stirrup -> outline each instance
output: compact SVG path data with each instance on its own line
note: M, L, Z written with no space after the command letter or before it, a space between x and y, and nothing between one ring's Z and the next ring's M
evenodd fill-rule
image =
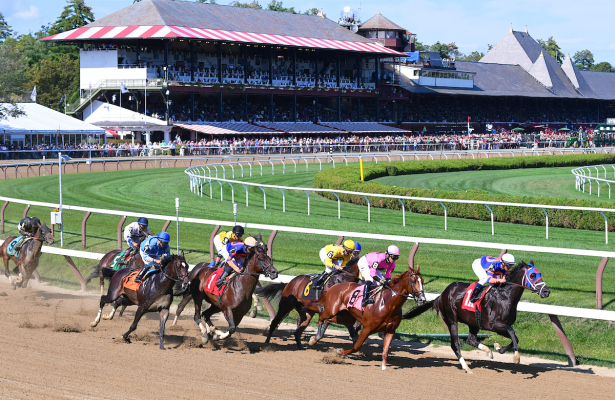
M371 298L369 298L362 301L362 307L364 307L371 304L374 304L374 300Z

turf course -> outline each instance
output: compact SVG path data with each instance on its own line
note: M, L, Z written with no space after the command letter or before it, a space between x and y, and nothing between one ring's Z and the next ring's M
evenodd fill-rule
M311 194L311 215L307 217L307 199L303 193L286 191L286 212L282 213L282 194L277 190L267 190L267 210L263 210L263 195L259 188L249 189L250 206L245 208L245 192L242 186L235 184L235 200L239 205L238 221L424 237L430 237L603 250L612 250L611 246L604 244L604 233L553 228L549 232L550 239L546 241L544 227L496 223L496 236L491 236L490 222L449 218L449 231L444 231L443 217L406 213L407 226L402 227L400 211L372 208L372 223L367 223L366 207L341 203L342 220L337 220L337 203ZM214 200L209 199L209 188L205 185L203 199L189 192L188 178L181 169L159 169L154 170L69 174L63 176L63 195L65 204L168 215L175 215L174 198L181 197L181 216L233 220L230 185L224 184L224 201L220 202L220 185L213 183ZM543 301L527 291L523 300L559 305L593 308L595 304L595 274L600 260L587 257L561 257L550 254L525 254L517 252L516 257L527 261L533 259L552 291L551 297ZM447 246L421 245L416 260L421 267L428 292L439 292L455 280L471 282L474 278L470 267L472 260L489 252L485 250ZM571 318L560 318L580 360L587 363L615 366L615 338L609 323ZM323 270L317 255L320 248L335 241L336 237L279 233L273 245L274 262L280 273L293 275ZM515 326L524 352L546 357L565 360L564 353L546 315L521 313ZM4 196L57 203L59 197L57 176L27 178L0 182L0 191ZM115 247L117 224L120 218L93 214L88 221L88 251L105 252ZM207 260L211 228L193 224L180 224L180 247L186 251L189 263ZM60 256L44 255L39 270L44 280L60 285L76 287L74 277ZM310 187L318 166L310 166L310 171L282 175L282 166L276 166L276 174L260 176L244 179L256 182ZM65 248L81 249L81 221L85 213L70 211L65 214ZM446 328L435 314L430 312L414 320L402 324L400 331L446 333ZM605 309L615 310L615 272L607 267L604 285ZM10 203L6 212L7 235L14 234L24 206ZM360 240L365 251L382 251L388 243L375 240ZM50 209L33 207L28 215L37 215L48 221ZM89 273L92 261L76 260L83 274ZM150 221L152 230L159 231L164 221ZM174 222L168 229L174 246L176 234ZM407 256L411 246L403 244L402 259ZM502 342L495 334L485 343ZM271 232L260 232L266 237Z
M374 180L386 185L434 190L481 190L491 194L501 194L521 196L531 196L560 197L572 199L589 200L615 201L615 197L608 199L608 188L606 184L602 185L600 198L597 194L598 185L593 184L591 197L588 193L579 192L575 188L575 180L570 167L554 168L493 170L406 175L382 177ZM586 191L589 191L589 185L586 185Z

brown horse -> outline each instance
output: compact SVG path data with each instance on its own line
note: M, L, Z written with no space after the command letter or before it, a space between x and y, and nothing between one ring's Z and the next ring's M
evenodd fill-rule
M222 294L218 297L204 290L210 277L216 270L212 268L201 268L194 278L190 282L190 292L194 301L195 307L194 321L201 330L203 343L207 343L211 339L219 340L227 338L235 332L237 326L248 311L252 303L252 295L258 282L261 273L271 279L277 279L278 272L273 265L272 260L267 254L264 246L258 245L249 251L242 272L229 279ZM222 311L229 325L229 329L226 333L216 330L210 319L212 315ZM201 314L202 304L204 300L211 306ZM201 317L205 319L206 325L201 322Z
M107 252L101 259L98 264L93 267L93 270L86 280L87 285L93 278L99 277L101 295L104 295L104 279L106 278L110 279L118 271L110 268L114 258L123 251L118 249ZM142 268L144 264L139 252L138 250L135 254L133 254L124 268L138 269Z
M298 312L297 327L294 334L298 349L302 350L301 336L309 324L315 313L319 312L318 304L304 298L304 292L312 277L309 275L300 275L295 277L288 283L283 283L271 284L262 288L256 289L256 294L267 298L272 301L281 291L281 296L277 313L275 317L271 322L268 335L265 343L269 343L272 335L282 321L294 309ZM319 298L319 302L323 301L328 289L336 284L344 282L359 282L357 262L358 258L351 260L343 270L334 270L325 284L322 292ZM351 338L354 342L359 338L355 328L352 324L347 326Z
M44 223L39 226L31 240L28 240L22 247L18 258L8 255L7 250L8 244L17 236L9 236L0 247L0 253L5 265L5 276L9 277L11 283L12 289L19 287L25 288L32 274L38 266L42 250L43 241L50 245L54 243L54 236L50 229ZM8 266L9 259L13 261L17 264L17 269L19 272L19 277L16 278L10 277Z
M160 349L164 351L164 332L169 313L169 308L173 300L173 289L175 282L181 281L183 289L189 284L188 277L188 265L185 260L183 250L180 255L174 255L164 258L158 272L146 279L136 291L124 287L123 278L130 274L133 270L129 268L124 268L118 271L111 279L107 295L101 296L98 314L90 326L95 327L100 321L104 305L108 303L115 303L121 296L125 298L129 305L138 305L134 320L129 329L123 336L125 341L130 342L129 335L135 330L140 319L147 312L158 311L160 316L159 334L160 338ZM111 313L116 312L114 307Z
M385 284L380 291L374 295L374 304L367 305L363 311L353 307L348 307L352 294L356 289L363 290L359 284L350 282L338 284L330 288L325 297L324 310L320 313L318 333L309 340L309 346L314 346L323 336L329 324L335 322L347 325L352 324L355 320L361 322L363 326L358 338L351 349L347 350L337 349L338 354L347 355L358 351L369 335L378 332L385 332L382 359L382 369L385 370L389 348L395 332L402 319L402 307L408 297L413 297L417 304L423 304L425 297L423 290L423 279L417 265L417 269L410 268L399 275L394 277L389 284Z
M413 318L432 308L436 310L449 330L451 341L451 346L463 369L468 373L472 373L461 354L461 346L458 336L458 323L461 322L469 326L469 332L467 343L487 353L488 357L493 358L492 351L486 346L478 342L477 335L480 329L488 330L511 339L511 343L503 348L496 343L494 347L502 354L514 347L515 351L513 361L518 364L520 360L518 339L512 326L516 320L517 306L525 289L529 289L543 298L550 296L550 290L544 282L540 273L530 260L529 265L522 262L509 272L505 283L497 284L487 292L482 300L483 307L477 324L477 313L462 308L464 299L469 293L469 284L461 282L451 283L442 293L439 297L418 307L403 315L403 319Z

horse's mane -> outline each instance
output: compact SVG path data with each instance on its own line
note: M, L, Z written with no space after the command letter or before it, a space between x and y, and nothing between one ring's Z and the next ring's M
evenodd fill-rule
M528 265L522 261L521 262L511 269L507 275L507 281L513 280L516 276L518 274L523 270L523 268L527 267Z
M391 278L391 285L397 284L403 277L411 272L411 270L406 270L399 275L397 275Z

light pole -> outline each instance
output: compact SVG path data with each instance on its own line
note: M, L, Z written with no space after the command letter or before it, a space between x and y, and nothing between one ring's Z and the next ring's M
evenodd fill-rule
M170 111L169 108L169 99L170 91L168 90L167 89L165 93L166 95L166 119L167 123L168 123Z
M176 212L176 249L178 255L179 253L179 198L176 198L175 200Z
M60 231L61 243L61 247L63 247L63 209L62 188L62 153L60 152L58 153L59 161L59 198L60 202L59 206L60 220Z

